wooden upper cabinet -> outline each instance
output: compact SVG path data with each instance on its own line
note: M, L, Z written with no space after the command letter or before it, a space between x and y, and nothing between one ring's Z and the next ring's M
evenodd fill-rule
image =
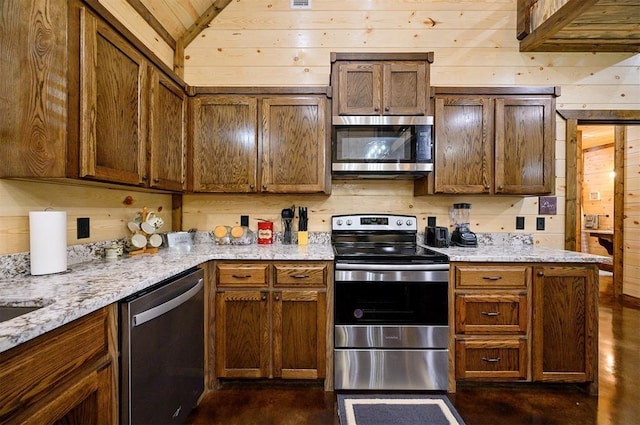
M435 138L434 193L495 194L507 194L530 195L554 193L555 96L552 88L539 94L528 94L526 89L436 88L435 101Z
M149 169L149 183L151 187L170 190L181 191L186 189L186 134L187 98L184 90L156 69L152 67L150 75L149 141L149 152L150 156Z
M67 75L69 56L67 49L67 0L50 0L36 5L25 1L2 1L1 14L0 73L3 82L0 86L0 109L2 116L0 120L0 177L67 177L67 145L66 141L68 116Z
M479 97L461 98L435 98L435 164L434 168L435 176L435 193L489 193L492 186L493 142L492 138L493 130L493 117L490 99Z
M80 176L101 180L131 184L143 184L148 177L145 170L146 164L146 95L148 91L147 80L147 63L142 55L105 23L82 9L81 18L81 44L82 48L80 66L81 83L80 126Z
M308 193L327 192L331 189L328 177L328 124L326 96L281 96L225 94L197 96L192 102L192 151L191 155L193 190L199 192L260 192L283 193Z
M199 192L256 192L258 143L257 132L257 98L241 95L212 95L210 96L198 96L192 100L192 153L191 157L193 190Z
M328 171L326 108L327 110L327 100L323 97L266 97L262 102L262 181L261 188L263 192L284 193L324 192L327 188L326 178Z
M554 132L555 108L555 101L550 98L527 99L513 98L500 98L495 100L495 184L497 193L512 194L547 194L553 192L555 131Z
M332 53L331 83L337 95L333 103L333 115L428 115L430 63L433 59L433 53L398 54L362 53Z

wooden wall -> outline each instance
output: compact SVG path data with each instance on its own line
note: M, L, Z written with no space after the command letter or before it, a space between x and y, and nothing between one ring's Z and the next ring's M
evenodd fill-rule
M624 188L625 192L624 213L624 248L623 260L624 264L623 293L640 299L640 126L627 126L627 140L625 148L625 173Z
M67 211L67 240L70 245L122 238L128 236L127 222L134 217L145 205L150 209L161 210L160 216L164 219L166 228L171 229L171 195L153 194L123 190L49 183L0 179L0 255L29 251L29 211L40 211L51 207L54 211ZM77 217L90 217L90 238L78 240L76 222Z
M558 109L640 109L639 55L616 53L519 53L516 36L516 0L425 0L420 2L405 0L315 0L311 11L289 9L290 0L255 1L240 0L232 2L185 51L185 80L191 85L244 86L278 86L329 85L330 57L331 51L435 51L431 80L433 85L503 86L522 85L561 86L562 94L557 103ZM547 230L536 233L534 224L537 213L537 197L413 197L410 183L394 181L388 183L335 181L332 196L186 195L184 205L184 228L197 227L202 230L240 220L238 215L246 213L252 217L277 218L279 210L292 204L309 206L311 213L311 230L328 230L327 216L344 212L383 211L416 214L423 222L427 215L436 215L440 224L446 224L448 206L461 198L473 203L472 222L477 231L514 231L516 214L526 216L526 232L534 233L537 242L544 246L563 247L563 228L565 176L564 123L560 118L557 123L556 164L556 194L558 198L558 215L547 217ZM121 205L128 192L0 180L0 253L27 251L26 216L30 209L51 206L72 210L70 217L96 215L97 227L92 227L92 239L109 239L123 234L125 219L143 203L168 208L169 199L162 195L144 195L134 192L132 197L144 200L129 208ZM169 66L172 62L172 52L124 0L100 1ZM75 238L75 224L70 222L70 231Z

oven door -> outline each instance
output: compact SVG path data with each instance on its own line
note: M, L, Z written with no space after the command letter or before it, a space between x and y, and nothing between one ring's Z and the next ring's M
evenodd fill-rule
M387 390L447 390L448 384L448 264L428 265L393 265L394 271L382 265L350 264L336 264L335 279L334 389Z

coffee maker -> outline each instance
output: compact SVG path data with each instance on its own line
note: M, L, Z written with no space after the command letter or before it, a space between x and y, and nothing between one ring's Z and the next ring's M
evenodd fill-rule
M454 222L454 226L455 228L451 235L451 245L463 247L477 247L477 238L475 234L469 230L469 217L471 206L469 203L455 203L450 211L451 218Z

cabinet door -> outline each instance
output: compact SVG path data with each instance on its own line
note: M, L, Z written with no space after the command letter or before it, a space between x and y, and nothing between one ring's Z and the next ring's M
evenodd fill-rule
M471 98L463 97L459 98L435 98L435 193L490 193L493 178L492 173L493 154L492 101L487 98Z
M270 351L268 291L243 290L218 292L216 296L216 376L223 378L260 378L269 376L270 368Z
M262 177L261 191L276 193L310 193L327 191L327 174L328 170L327 161L327 105L326 98L318 96L298 97L283 97L265 98L262 102Z
M325 378L326 344L325 332L326 328L326 293L316 291L292 291L273 291L273 345L274 377L293 379L314 379Z
M533 293L533 338L532 363L533 379L537 381L576 382L585 382L597 380L597 337L598 321L596 275L597 271L596 267L558 267L546 266L534 268Z
M133 184L144 184L146 163L145 150L147 100L147 64L143 56L107 25L82 9L81 22L82 51L80 65L81 69L80 176L113 182Z
M542 99L529 99L505 98L496 100L495 113L495 192L507 194L547 194L553 192L555 129L554 100L548 98Z
M194 99L192 106L192 119L193 133L191 159L193 190L197 192L256 192L258 150L257 127L257 99L247 96L204 96Z
M150 186L162 189L181 191L186 189L186 112L187 104L185 91L158 70L153 69L151 73L149 121L150 167Z
M338 115L380 115L382 102L382 64L370 63L346 63L338 65L339 72Z
M384 64L383 73L383 99L382 103L383 107L382 112L385 115L426 115L426 109L427 66L425 62L403 62L393 63Z

